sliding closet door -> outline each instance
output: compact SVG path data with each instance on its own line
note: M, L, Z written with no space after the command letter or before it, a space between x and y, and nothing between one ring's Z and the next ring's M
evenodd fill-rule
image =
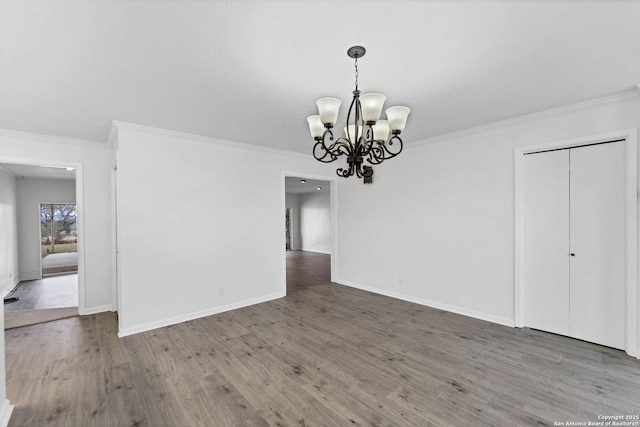
M566 150L570 156L570 243L572 255L570 259L570 336L581 339L621 349L625 347L625 142L618 142Z
M528 155L524 156L524 184L525 188L524 207L525 294L525 326L565 335L569 335L569 225L569 150L563 150Z

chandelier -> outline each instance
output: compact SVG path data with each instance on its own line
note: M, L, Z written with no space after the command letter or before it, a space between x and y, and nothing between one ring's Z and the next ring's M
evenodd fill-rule
M330 163L342 156L346 157L348 168L337 168L337 175L345 178L355 175L366 183L372 183L373 167L363 164L365 159L372 166L399 155L403 148L403 142L399 135L404 129L410 109L404 106L394 106L386 109L387 120L380 120L382 110L386 97L378 93L361 93L358 87L358 58L363 57L366 51L363 46L354 46L347 50L348 57L355 59L355 88L352 101L347 114L347 125L344 129L345 137L334 139L332 128L336 123L341 102L338 98L327 97L316 100L319 114L307 117L311 135L314 139L313 155L319 162Z

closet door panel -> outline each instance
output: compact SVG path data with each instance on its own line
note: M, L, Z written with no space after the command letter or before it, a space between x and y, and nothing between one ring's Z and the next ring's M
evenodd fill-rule
M570 256L570 336L588 341L622 349L625 344L625 142L619 142L570 149L570 247L575 256Z
M562 150L528 155L524 157L524 210L525 326L564 335L569 335L569 186L569 150Z

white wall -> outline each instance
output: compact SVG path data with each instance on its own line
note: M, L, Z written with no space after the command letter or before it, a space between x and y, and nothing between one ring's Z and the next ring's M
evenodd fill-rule
M375 167L374 184L364 186L359 179L339 180L339 282L385 294L509 325L514 325L514 147L640 127L640 96L632 93L544 113L409 145L399 157Z
M285 206L291 209L291 219L290 217L291 225L291 250L302 250L300 223L300 199L299 194L295 193L290 193L286 192L285 195Z
M230 142L125 124L115 124L118 128L118 212L120 271L121 335L126 335L279 297L285 295L286 285L283 216L285 204L284 172L299 176L331 176L334 172L310 156L258 148Z
M331 252L331 225L330 196L329 192L315 192L313 193L303 193L299 195L300 217L300 230L302 250L330 254Z
M328 254L331 253L331 225L330 194L327 190L322 192L304 193L285 193L285 203L287 207L292 209L291 227L292 229L292 249L324 253Z
M18 247L20 280L29 280L41 278L40 262L41 254L40 231L40 203L76 203L76 185L75 180L30 178L17 177L16 182L17 206Z
M8 290L17 284L19 280L17 230L16 191L16 186L15 177L7 172L0 168L0 292Z
M82 206L78 196L78 208L84 231L79 237L79 281L84 290L82 296L86 313L110 310L112 306L112 291L116 288L112 271L112 256L110 210L110 170L112 163L111 148L106 144L45 136L5 130L0 130L0 162L13 163L58 165L63 166L73 166L78 168L76 178L79 182L79 190L82 196Z

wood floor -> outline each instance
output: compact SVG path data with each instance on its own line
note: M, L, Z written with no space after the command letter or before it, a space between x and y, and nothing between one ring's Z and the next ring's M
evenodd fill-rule
M287 269L286 268L287 291L288 293L311 286L327 283L331 281L330 262L330 255L305 251L286 251Z
M78 316L78 307L65 307L61 308L54 308L30 310L5 311L4 323L5 329L10 329L41 323L58 320L74 316Z
M67 274L63 275L58 275L36 280L22 281L16 287L15 291L10 296L19 298L18 301L4 305L5 311L26 310L67 307L78 307L78 283L77 274Z
M119 339L116 314L108 313L73 318L6 331L7 394L15 406L10 426L347 426L502 426L553 425L557 421L598 421L598 415L640 415L640 362L617 350L532 330L510 328L326 282L297 289L285 298Z
M20 282L9 296L11 298L18 298L18 300L4 305L5 315L5 329L8 329L65 318L78 315L78 289L77 274L67 274L48 277L41 279Z

